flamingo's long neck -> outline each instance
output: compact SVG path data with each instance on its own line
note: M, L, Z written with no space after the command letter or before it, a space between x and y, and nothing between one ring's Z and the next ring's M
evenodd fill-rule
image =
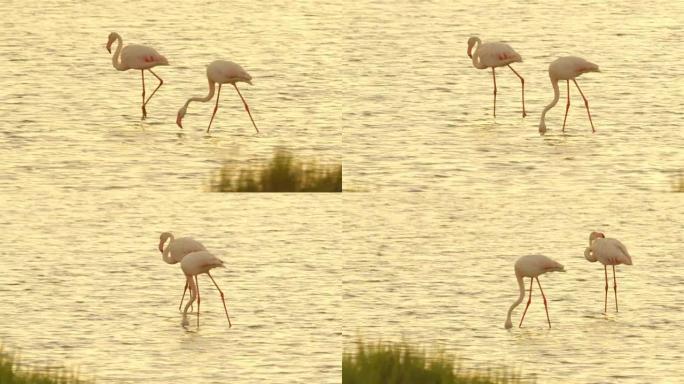
M162 255L163 261L169 264L174 264L175 262L176 261L169 257L171 243L174 241L174 236L170 235L168 243L164 249Z
M511 305L508 311L505 326L506 329L511 328L511 319L512 311L523 301L525 293L525 289L523 279L523 277L517 273L516 274L517 281L519 288L519 296L517 300Z
M478 52L480 48L481 42L478 38L475 43L475 48L473 53L472 54L472 62L474 67L479 69L483 69L487 68L487 67L481 64L480 61L479 53Z
M548 110L549 110L554 107L557 103L559 99L559 92L558 79L552 78L551 77L551 81L553 88L554 94L554 98L550 104L545 107L541 115L540 126L545 128L545 116Z
M192 102L195 101L206 102L212 99L215 92L215 84L213 81L209 80L209 92L207 96L203 98L201 97L194 97L187 100L183 108L183 109L187 109L188 105Z
M120 53L122 49L122 38L117 33L116 37L117 43L117 47L112 57L112 63L115 69L122 71L129 69L123 66L120 62Z

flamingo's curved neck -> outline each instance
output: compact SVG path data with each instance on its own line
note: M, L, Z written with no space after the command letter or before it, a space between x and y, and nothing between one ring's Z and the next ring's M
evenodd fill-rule
M509 326L510 328L512 311L523 301L525 293L525 289L524 285L523 278L522 276L516 273L516 276L519 288L519 296L518 298L510 307L507 314L507 318L506 323L508 329Z
M474 67L480 69L484 69L487 67L480 63L479 51L481 43L481 42L478 38L475 43L475 48L473 53L472 54L472 62Z
M120 35L116 34L117 46L117 47L112 57L112 63L115 69L122 71L127 69L120 62L120 53L122 49L122 39Z
M215 84L212 80L208 80L209 84L209 92L206 97L202 98L203 97L194 97L187 100L183 108L186 109L190 103L191 102L195 101L206 102L212 99L215 92Z
M554 107L557 103L559 99L559 92L558 79L552 78L551 78L554 94L554 98L550 104L545 107L541 115L540 125L545 123L545 115L547 111Z
M169 237L168 245L164 248L162 255L163 261L169 264L173 264L176 262L170 257L169 256L171 243L174 241L174 237L172 233Z

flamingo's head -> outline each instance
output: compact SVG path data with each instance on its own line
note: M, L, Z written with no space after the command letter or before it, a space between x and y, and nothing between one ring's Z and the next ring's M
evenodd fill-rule
M108 42L106 46L107 49L110 54L111 52L111 47L114 42L117 38L117 34L115 32L111 32L108 38Z
M165 243L169 237L172 237L172 234L169 232L164 232L160 234L159 251L163 253L163 247Z
M547 130L544 120L542 120L539 125L539 131L540 135L544 135L545 134Z
M188 107L184 106L180 108L177 115L176 123L182 130L182 120L186 113Z
M603 233L599 232L591 232L589 239L590 246L594 240L598 238L605 238L605 236Z
M472 36L474 37L470 37L468 41L468 48L467 53L469 58L472 58L472 49L477 42L480 42L480 40L478 37Z

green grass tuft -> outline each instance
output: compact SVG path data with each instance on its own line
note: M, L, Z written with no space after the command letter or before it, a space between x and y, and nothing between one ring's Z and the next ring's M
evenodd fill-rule
M321 166L314 162L303 162L295 159L291 153L282 149L274 151L274 156L268 164L256 168L238 169L227 164L223 166L216 177L211 181L209 189L213 192L342 192L342 166Z
M519 373L512 372L502 368L479 371L464 370L460 365L455 366L453 358L441 352L428 356L424 350L419 350L406 344L381 343L368 345L359 342L356 353L344 353L342 364L342 384L491 384L528 383L533 381L522 379Z
M0 348L0 384L80 384L93 383L90 381L84 381L79 379L77 374L73 372L68 372L63 369L51 369L42 372L31 368L22 367L15 356L9 356L3 352L2 348Z

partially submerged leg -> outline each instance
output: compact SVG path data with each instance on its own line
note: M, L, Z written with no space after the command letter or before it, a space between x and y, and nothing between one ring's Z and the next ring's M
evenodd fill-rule
M227 308L225 301L224 295L222 291L219 287L218 285L208 271L207 274L210 278L218 290L220 294L223 304L224 308L229 324L229 328L233 327L232 326L228 313Z
M562 132L564 132L564 128L566 124L567 115L569 110L570 105L569 86L569 80L566 80L567 84L567 101L565 115L563 125Z
M145 106L157 91L163 84L163 80L150 69L147 70L154 75L160 82L159 84L148 98L144 101L144 104Z
M588 115L592 129L592 132L596 132L595 131L589 108L588 100L587 100L577 83L575 79L573 79L573 81L577 87L585 103L585 106L587 110Z
M520 322L519 326L520 328L522 324L526 313L529 306L531 302L531 297L533 282L533 278L531 278L530 289L529 294L529 298L525 309Z
M222 84L219 83L215 107L211 118L206 132L208 133L210 129L211 125L213 121L218 108L218 105L220 96L221 86Z
M548 325L549 323L549 328L551 328L550 318L549 317L547 305L547 301L543 292L542 288L538 279L538 276L536 279L540 289L545 307L547 317Z
M605 279L605 290L604 309L604 313L607 313L607 293L608 289L607 272L607 267L608 266L604 265Z
M186 278L186 281L184 291L181 300L179 304L179 311L181 311L182 302L183 302L185 294L188 288L188 282Z
M523 118L526 117L525 105L524 96L524 79L509 65L507 66L520 78L522 86L522 103L523 107L522 114Z
M145 99L145 89L144 74L144 70L141 70L142 82L142 116L141 120L143 120L146 118Z
M613 269L614 285L615 298L616 312L618 312L618 307L617 290L617 286L615 272L615 265L612 265Z
M196 275L193 277L195 278L195 282L197 297L198 310L197 313L197 327L199 327L200 306L200 300L201 302L200 295L198 285L198 276Z
M492 71L494 87L493 93L494 99L493 114L495 118L496 115L496 97L497 91L495 75L495 71L494 67L492 67Z
M245 100L241 94L238 88L234 82L233 85L234 86L244 105L245 109L247 112L253 125L254 126L257 133L259 133L259 131L252 117L251 113L247 104Z

